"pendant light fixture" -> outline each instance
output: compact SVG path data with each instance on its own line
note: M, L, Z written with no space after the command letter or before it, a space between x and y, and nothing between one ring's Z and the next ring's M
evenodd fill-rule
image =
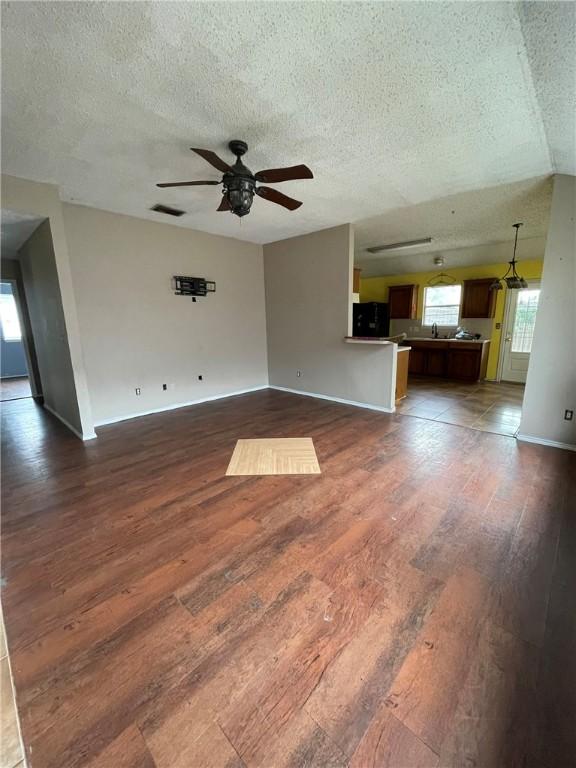
M516 229L515 237L513 257L509 263L509 267L503 277L494 281L490 286L490 290L503 290L503 282L508 289L518 289L527 288L528 284L524 278L518 275L516 268L516 254L519 229L524 223L517 223L512 226Z

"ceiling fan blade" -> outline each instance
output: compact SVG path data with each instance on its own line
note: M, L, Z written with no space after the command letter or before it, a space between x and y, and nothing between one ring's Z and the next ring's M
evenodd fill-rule
M256 172L255 177L259 182L272 183L300 179L313 178L313 174L309 168L305 165L299 165L290 167L264 170Z
M224 173L231 171L231 166L229 165L220 158L218 156L215 152L209 150L197 148L192 148L190 149L199 155L214 167Z
M222 183L221 181L207 180L202 181L190 181L186 182L164 183L159 183L155 185L160 188L173 187L189 186L200 185L218 185Z
M219 211L230 211L231 207L227 197L223 196L220 204L216 210Z
M302 205L302 202L289 197L272 188L264 186L260 186L255 190L257 194L265 199L280 205L290 210L294 210L298 208Z

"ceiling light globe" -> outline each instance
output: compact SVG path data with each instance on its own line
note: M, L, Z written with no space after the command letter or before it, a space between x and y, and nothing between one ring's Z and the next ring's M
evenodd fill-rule
M240 217L249 214L252 203L253 196L250 190L244 189L232 189L228 191L228 199L233 213Z

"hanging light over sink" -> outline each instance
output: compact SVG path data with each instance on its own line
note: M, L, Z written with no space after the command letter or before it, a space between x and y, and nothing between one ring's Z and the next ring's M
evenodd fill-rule
M505 284L508 289L521 289L529 287L527 281L522 277L518 275L516 268L516 254L519 230L523 223L517 223L512 226L516 229L514 246L513 257L506 272L501 278L494 281L490 286L490 290L502 290Z

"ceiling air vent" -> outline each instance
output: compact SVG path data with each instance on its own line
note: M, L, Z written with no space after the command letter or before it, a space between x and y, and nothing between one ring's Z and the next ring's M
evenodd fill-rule
M156 204L149 210L171 216L178 217L184 215L184 211L160 204Z

